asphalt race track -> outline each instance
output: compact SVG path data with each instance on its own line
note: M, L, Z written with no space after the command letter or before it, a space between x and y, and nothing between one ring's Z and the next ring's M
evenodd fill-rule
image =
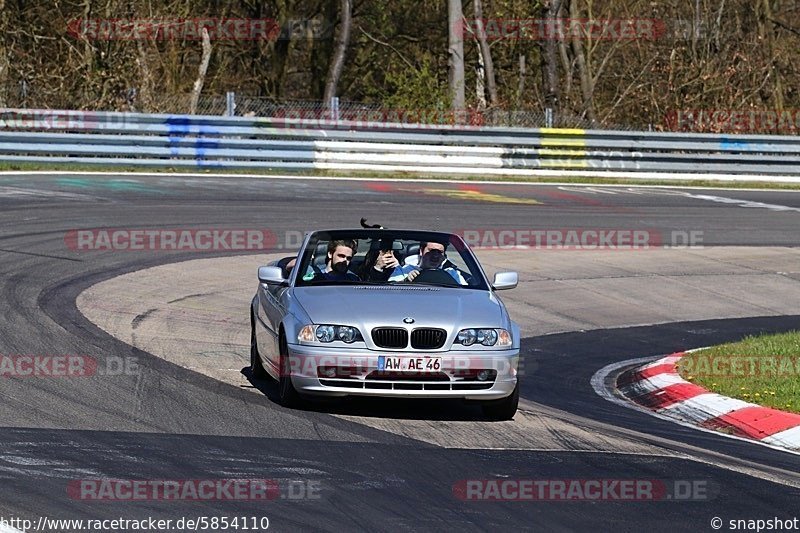
M737 339L749 333L795 329L800 317L800 272L793 247L800 247L800 192L783 192L611 187L547 186L226 178L47 176L0 176L0 237L3 313L0 323L0 355L53 354L136 360L136 372L74 377L1 377L0 393L0 517L66 519L242 517L268 517L270 530L367 530L476 531L510 528L538 531L712 531L711 519L734 520L794 519L800 494L800 458L793 454L680 426L606 401L594 393L588 380L606 364ZM668 298L654 297L670 320L603 320L603 309L586 305L558 325L543 327L536 307L538 279L523 276L519 290L501 294L528 335L521 343L528 373L522 383L522 420L534 443L539 432L549 437L547 445L479 447L448 444L418 432L433 427L452 428L453 435L503 433L504 426L482 420L475 408L434 402L352 402L293 412L275 404L272 387L254 382L249 390L188 369L112 337L78 311L75 301L84 290L127 273L183 261L243 255L243 251L82 251L70 246L70 230L89 228L266 228L283 244L306 229L357 226L361 216L390 227L413 227L448 231L594 228L647 230L665 244L693 233L709 251L703 262L721 270L707 274L709 293L696 289L698 314L672 309ZM700 482L706 490L701 497L634 501L608 498L589 501L465 501L459 488L465 480L517 480L655 480L666 485ZM272 500L175 501L153 500L95 501L77 498L71 487L84 480L274 479L282 492ZM612 268L588 250L554 256L563 269L585 267L598 280L636 277L643 252L619 252ZM715 297L742 269L753 275L715 308ZM736 262L712 254L715 247L737 247ZM549 276L547 288L567 284L569 280ZM773 289L774 305L755 298ZM539 261L535 250L514 261ZM253 287L253 278L240 280L245 289ZM598 293L587 291L583 297L589 303ZM705 316L689 322L676 316ZM639 290L653 279L639 278ZM142 299L153 289L141 286Z

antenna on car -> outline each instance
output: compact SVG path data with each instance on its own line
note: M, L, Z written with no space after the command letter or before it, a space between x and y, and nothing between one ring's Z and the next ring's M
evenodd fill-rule
M367 224L367 219L362 217L360 221L362 228L369 229L387 229L382 226L383 225L377 224L375 224L371 225Z

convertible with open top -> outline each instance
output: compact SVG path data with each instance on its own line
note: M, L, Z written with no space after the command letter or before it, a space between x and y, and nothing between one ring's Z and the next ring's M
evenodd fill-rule
M492 420L511 420L517 409L519 393L518 370L520 338L519 326L512 321L496 291L517 287L517 272L497 272L490 283L471 249L460 236L449 232L377 229L332 230L308 232L298 254L258 268L258 288L251 305L251 371L254 378L277 379L280 404L297 407L310 396L367 396L433 398L456 398L480 402L485 415ZM374 259L381 250L392 257L391 265L381 273Z

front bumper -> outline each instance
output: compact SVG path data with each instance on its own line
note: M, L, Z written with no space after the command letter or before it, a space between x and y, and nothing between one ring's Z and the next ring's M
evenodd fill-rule
M365 349L347 349L299 345L288 345L292 384L302 394L339 397L348 395L417 398L458 398L474 400L492 400L504 398L511 394L516 386L518 375L519 350L465 350L441 352L407 351L376 351ZM379 356L426 358L431 357L441 357L441 367L438 371L422 372L390 372L377 370ZM335 375L320 375L320 368L338 368ZM478 376L481 370L488 371L489 376L481 381Z

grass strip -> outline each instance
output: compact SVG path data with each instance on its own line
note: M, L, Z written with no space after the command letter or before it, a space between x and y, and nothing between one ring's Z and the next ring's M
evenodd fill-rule
M791 331L786 333L766 335L749 336L738 342L724 344L693 352L681 358L677 366L680 375L686 380L722 395L781 410L800 413L800 331Z

